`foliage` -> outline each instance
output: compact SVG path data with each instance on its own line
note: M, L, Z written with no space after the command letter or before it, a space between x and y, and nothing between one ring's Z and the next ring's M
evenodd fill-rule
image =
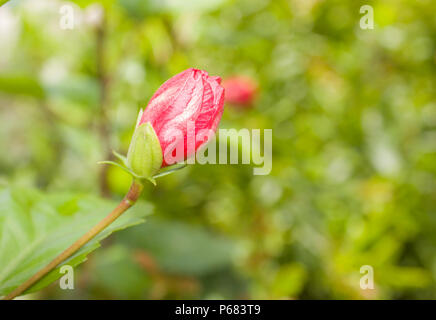
M105 201L94 197L75 194L43 194L35 189L7 188L0 191L0 271L0 296L5 295L38 271L108 214L117 203L111 201ZM61 276L60 267L65 264L74 267L85 261L88 254L100 246L100 241L108 236L113 232L143 222L143 217L150 212L150 206L143 203L123 216L83 247L70 258L48 274L36 284L27 291L31 292L43 288Z
M69 2L53 0L12 0L0 8L0 143L0 181L45 193L99 194L101 169L95 162L109 159L107 147L126 153L137 114L164 80L191 66L225 77L240 74L254 78L259 84L259 96L252 109L242 110L226 105L221 128L273 128L273 169L269 176L254 176L250 165L193 165L158 180L157 187L146 186L145 198L154 204L156 214L145 224L122 232L78 269L78 288L71 292L50 287L38 293L39 298L304 298L436 298L435 240L436 216L436 171L435 36L434 1L391 0L367 1L236 0L220 1L156 1L116 0L98 2L78 1L73 5L77 24L71 29L61 29L59 7ZM129 176L117 167L109 167L106 176L108 195L118 200L130 186ZM366 31L359 27L360 7L365 3L374 7L375 29ZM359 287L361 265L374 267L375 290L363 290ZM95 3L101 3L105 11L105 24L98 23Z

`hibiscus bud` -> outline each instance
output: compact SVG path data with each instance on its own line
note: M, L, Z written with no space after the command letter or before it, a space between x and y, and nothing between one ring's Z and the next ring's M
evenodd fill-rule
M220 85L221 77L210 77L206 71L191 68L176 75L165 82L152 97L138 122L139 127L145 123L150 123L158 139L162 153L162 159L161 168L177 162L182 161L195 154L199 147L205 143L204 139L195 139L197 135L205 130L215 133L223 112L224 96L224 88Z
M236 105L240 106L247 107L251 106L254 100L256 93L257 89L257 85L254 80L248 77L244 76L236 76L225 79L223 83L226 93L226 102Z
M138 176L148 178L150 178L160 169L162 161L162 153L159 141L150 123L144 123L137 126L133 135L129 148L127 156L127 165L130 170Z

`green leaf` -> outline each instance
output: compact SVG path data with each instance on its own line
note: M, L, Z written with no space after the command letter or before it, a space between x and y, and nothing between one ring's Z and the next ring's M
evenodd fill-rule
M143 18L148 15L162 13L169 13L192 12L205 12L213 10L220 6L223 2L223 0L211 0L207 1L201 0L173 0L169 1L155 0L144 1L138 0L118 0L119 4L132 16L138 18Z
M146 273L142 267L133 259L133 254L131 250L122 245L115 243L109 248L102 249L95 253L95 260L94 258L91 271L93 275L90 280L89 286L96 287L105 292L105 296L110 299L136 299L139 297L144 297L144 294L151 285L151 280L150 275Z
M87 195L68 194L62 193L46 194L34 189L15 188L0 188L0 296L7 294L47 264L109 213L116 206L117 202L101 199ZM98 235L74 255L43 278L26 292L27 293L38 290L48 285L63 275L59 273L60 267L65 264L74 267L85 261L88 254L100 246L100 241L114 232L143 222L145 216L151 212L151 205L140 202Z
M18 95L22 95L31 96L37 98L41 98L45 96L45 93L43 88L39 82L36 77L26 74L2 74L0 77L0 91L9 94Z
M53 84L43 86L45 91L52 98L63 99L71 103L75 103L79 106L83 106L87 108L92 108L98 106L99 96L99 86L98 82L94 78L87 76L71 76L66 79Z
M232 255L234 248L233 242L228 239L213 233L203 227L195 226L181 222L176 222L154 217L147 224L133 228L127 233L120 234L119 237L123 243L127 243L129 247L147 251L155 258L161 268L168 273L183 274L198 276L203 276L223 269L232 265Z

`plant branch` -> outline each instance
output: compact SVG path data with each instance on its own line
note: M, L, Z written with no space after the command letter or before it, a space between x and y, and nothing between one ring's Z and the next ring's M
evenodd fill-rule
M99 85L100 92L99 101L99 112L100 110L98 125L99 134L105 156L105 158L111 160L112 158L110 138L110 133L108 121L107 106L108 102L108 91L109 78L106 72L105 65L106 62L105 57L105 44L107 36L106 33L106 18L105 11L103 11L103 15L101 23L96 27L96 64L97 78ZM101 194L105 197L109 197L109 189L107 183L107 177L108 167L105 166L101 168L99 180L100 180L100 188Z
M10 300L23 293L60 264L61 263L70 257L91 240L118 218L128 209L135 204L143 189L142 183L134 180L127 194L114 210L86 233L73 244L55 258L47 265L10 293L3 299Z

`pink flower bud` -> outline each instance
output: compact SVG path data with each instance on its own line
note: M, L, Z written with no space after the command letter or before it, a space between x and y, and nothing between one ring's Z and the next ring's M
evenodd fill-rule
M153 128L159 140L163 155L162 167L184 160L194 154L200 146L205 143L208 139L196 139L196 135L202 131L207 130L215 133L222 115L224 100L224 88L220 85L221 77L210 77L206 71L190 68L174 76L168 80L158 89L149 102L140 119L137 126L149 122Z
M248 77L244 76L235 76L228 78L223 81L223 86L226 92L226 102L240 106L247 107L251 106L254 100L256 93L257 89L257 85L254 80Z

